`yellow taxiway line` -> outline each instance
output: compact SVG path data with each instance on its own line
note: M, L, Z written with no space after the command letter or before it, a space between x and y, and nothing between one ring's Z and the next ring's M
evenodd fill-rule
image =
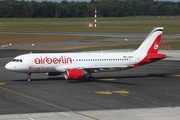
M149 101L153 104L159 105L158 104L160 103L153 101Z
M126 95L129 94L129 91L123 90L118 90L116 91L111 91L114 93Z
M178 75L173 75L176 77L180 77L180 74L176 74Z
M41 103L43 103L50 106L64 110L68 112L70 112L83 116L94 120L98 120L98 119L84 114L77 112L72 111L68 109L54 104L41 100L34 97L29 96L15 91L4 87L0 87L0 89L7 91L11 93L13 93L24 97L32 100L37 101Z
M109 91L97 91L99 92L95 92L95 93L103 95L109 95L113 93Z
M0 85L4 85L5 83L4 82L0 82Z
M7 47L9 45L4 45L2 46L0 47L2 48Z
M101 79L97 79L99 80L110 81L117 80L114 78L103 78Z

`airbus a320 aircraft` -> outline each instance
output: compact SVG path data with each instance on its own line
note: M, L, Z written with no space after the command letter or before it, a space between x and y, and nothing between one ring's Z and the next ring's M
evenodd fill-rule
M32 53L20 55L16 57L11 61L5 65L5 68L11 71L23 73L27 73L27 80L30 81L31 79L31 74L34 73L45 73L49 76L54 76L64 74L65 79L68 80L78 80L84 78L86 78L86 80L92 80L96 79L92 76L92 73L104 72L115 71L123 70L131 68L137 68L140 66L160 60L166 57L166 56L167 55L158 53L158 51L160 44L161 36L162 38L163 27L155 27L150 33L138 49L132 52L122 52L100 53L43 53L45 54L39 53Z

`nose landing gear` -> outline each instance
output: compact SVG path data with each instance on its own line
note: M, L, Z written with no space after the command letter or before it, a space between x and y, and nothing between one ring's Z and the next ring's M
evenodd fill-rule
M30 82L31 80L31 74L33 73L27 73L28 77L27 75L27 81Z

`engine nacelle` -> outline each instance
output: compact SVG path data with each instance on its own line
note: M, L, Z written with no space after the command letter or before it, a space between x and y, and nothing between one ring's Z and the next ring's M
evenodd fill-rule
M59 72L50 72L45 74L48 76L54 76L61 75L63 73Z
M83 78L84 74L84 71L82 70L67 70L64 75L65 79L68 80L77 80Z

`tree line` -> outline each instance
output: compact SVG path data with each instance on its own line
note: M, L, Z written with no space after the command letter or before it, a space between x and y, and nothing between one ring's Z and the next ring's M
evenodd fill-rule
M71 2L63 1L59 3L57 2L50 2L46 1L40 2L32 1L30 2L22 0L19 1L15 0L1 0L0 3L0 18L14 18L12 17L18 18L16 17L25 18L61 18L82 17L93 17L94 15L94 10L96 7L97 11L97 15L100 17L117 17L136 16L180 16L180 2L157 1L149 0L91 0L91 2Z

